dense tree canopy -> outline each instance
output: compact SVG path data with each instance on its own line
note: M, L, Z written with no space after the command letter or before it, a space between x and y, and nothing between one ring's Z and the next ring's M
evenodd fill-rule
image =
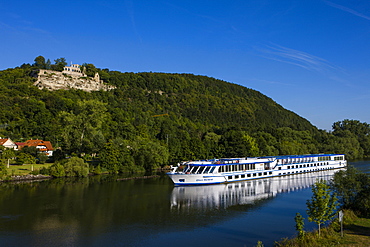
M38 56L33 64L24 64L19 67L0 71L0 135L18 141L35 138L51 141L54 147L61 149L61 153L93 156L104 161L101 166L117 171L134 168L149 169L185 160L221 157L321 153L344 153L349 158L359 158L370 155L370 126L352 119L334 123L332 132L319 130L305 119L279 105L271 99L257 91L234 84L208 77L189 74L144 73L125 73L96 68L92 63L83 63L87 76L93 76L97 71L103 81L117 87L110 91L96 91L91 93L75 89L50 91L33 86L39 68L49 68L60 71L66 63L64 58L55 59L55 64L50 64L50 59Z

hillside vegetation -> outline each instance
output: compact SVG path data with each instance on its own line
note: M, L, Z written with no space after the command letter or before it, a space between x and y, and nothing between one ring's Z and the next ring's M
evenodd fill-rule
M0 71L0 136L10 138L15 141L23 141L27 139L36 138L51 141L59 154L91 157L101 162L101 166L115 172L134 170L138 168L147 170L183 160L203 159L207 158L317 153L344 153L349 158L359 158L370 155L369 125L355 120L345 120L333 124L333 132L328 132L318 129L305 119L286 109L260 92L213 78L188 74L144 73L124 73L97 68L92 64L84 64L87 75L92 77L97 71L103 81L117 88L109 91L96 91L91 93L75 89L54 91L40 90L33 84L39 68L60 69L66 59L56 59L54 65L42 63L35 58L35 63Z

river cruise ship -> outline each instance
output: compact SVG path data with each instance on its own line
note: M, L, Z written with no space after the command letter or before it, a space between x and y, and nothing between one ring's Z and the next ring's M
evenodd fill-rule
M190 161L183 162L177 166L171 167L171 171L166 174L171 178L175 185L200 185L226 183L239 181L289 175L326 170L344 168L347 164L344 154L310 154L308 155L296 155L242 158L228 158L204 160Z

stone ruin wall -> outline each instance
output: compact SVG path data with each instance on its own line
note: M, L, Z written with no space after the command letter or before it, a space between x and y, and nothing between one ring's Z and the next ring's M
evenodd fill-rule
M92 78L86 76L82 77L80 73L74 73L68 74L63 72L41 69L38 74L38 78L34 85L41 89L45 88L52 91L61 89L65 90L74 89L78 89L89 92L94 91L104 90L105 91L110 90L116 87L109 85L105 84L100 78L98 74L94 76L96 77Z

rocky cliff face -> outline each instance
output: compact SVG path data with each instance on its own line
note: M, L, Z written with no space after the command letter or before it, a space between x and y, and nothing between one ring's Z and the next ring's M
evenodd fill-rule
M38 74L38 78L34 85L41 89L45 88L49 90L60 90L58 89L68 90L72 88L74 89L78 89L89 92L94 91L104 90L105 91L110 90L116 87L104 84L102 80L99 80L99 77L92 78L88 77L82 77L74 75L64 74L66 73L56 71L40 69Z

